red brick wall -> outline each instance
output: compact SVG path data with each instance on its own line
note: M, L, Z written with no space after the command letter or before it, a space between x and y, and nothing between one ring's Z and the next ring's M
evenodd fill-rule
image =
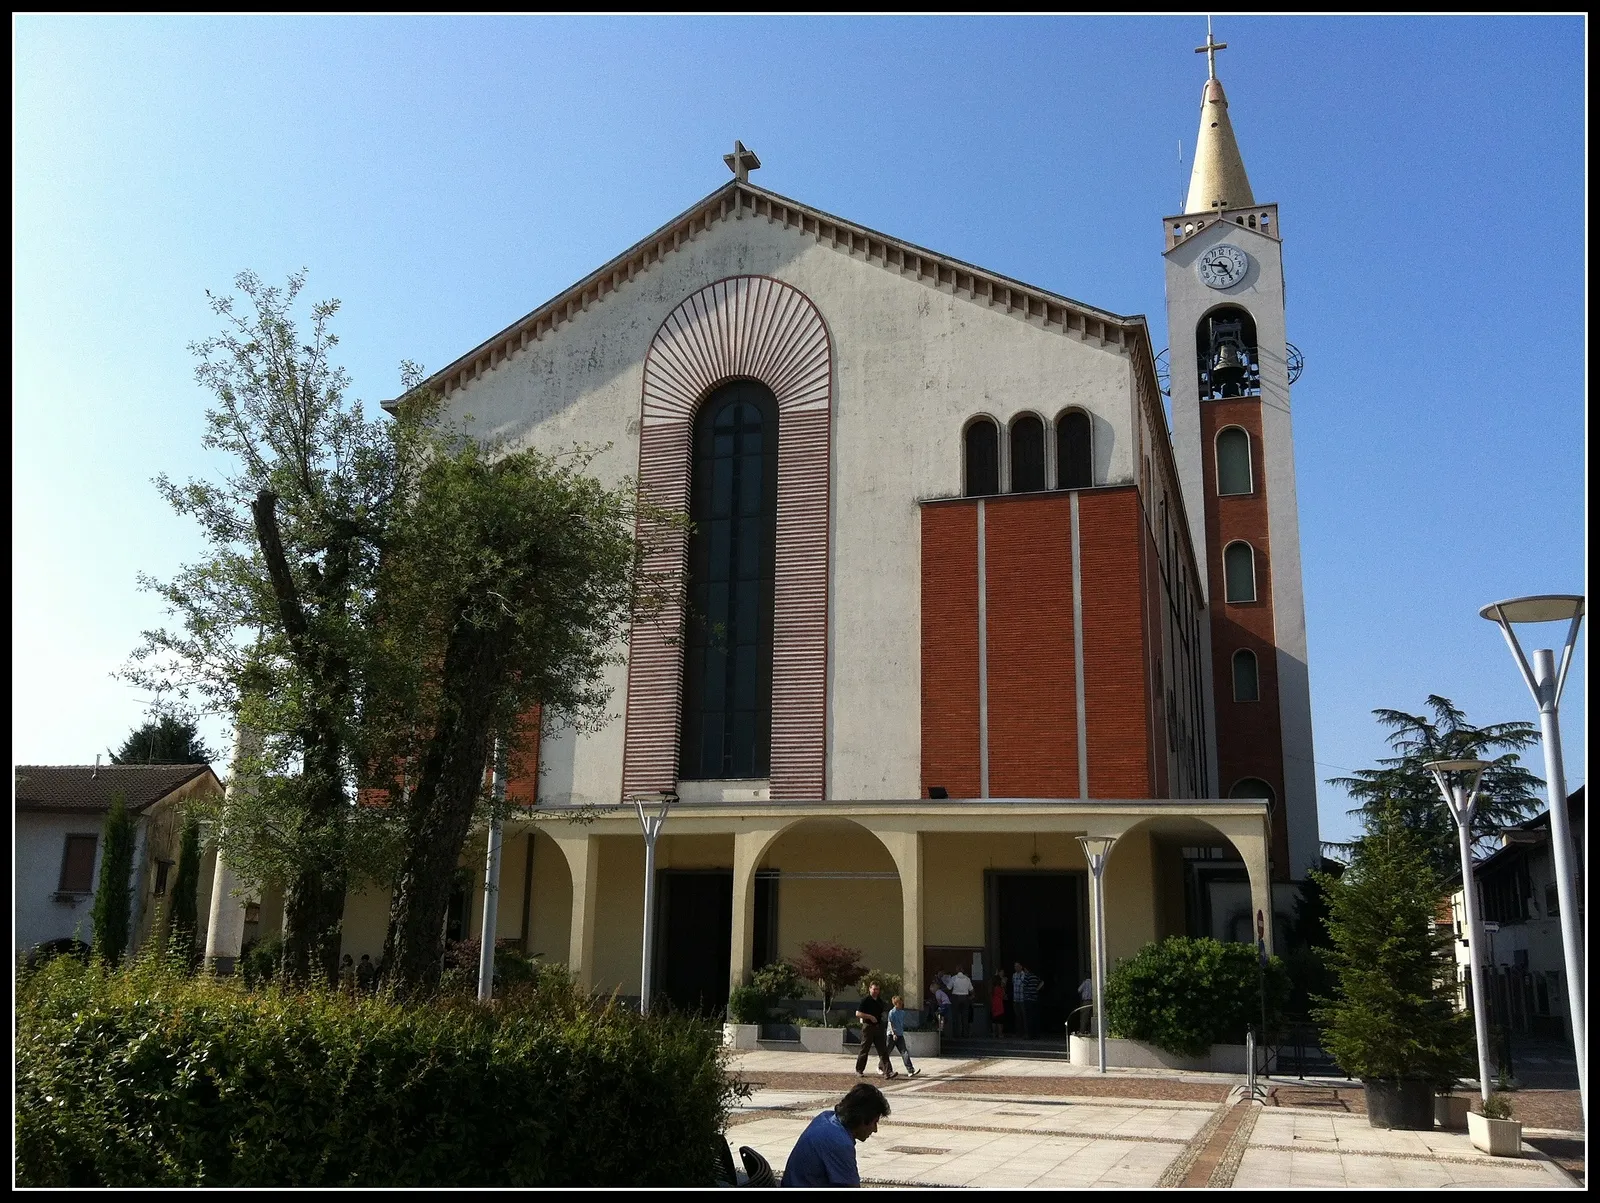
M952 798L980 796L979 751L976 503L923 506L921 518L922 550L921 614L922 618L922 796L927 796L929 786L943 786Z
M1275 878L1287 879L1289 860L1283 800L1283 758L1272 600L1271 557L1259 398L1247 397L1204 402L1200 407L1203 461L1214 690L1219 788L1226 797L1241 778L1256 777L1270 784L1276 796L1272 829L1272 854ZM1216 491L1215 435L1226 426L1240 426L1250 434L1253 494L1219 497ZM1227 543L1243 539L1255 549L1256 601L1249 603L1226 603L1223 551ZM1258 668L1259 702L1235 702L1233 695L1232 655L1243 648L1255 652Z
M990 774L990 795L996 797L1076 797L1079 789L1073 619L1070 494L1054 493L990 499L986 506L986 576Z

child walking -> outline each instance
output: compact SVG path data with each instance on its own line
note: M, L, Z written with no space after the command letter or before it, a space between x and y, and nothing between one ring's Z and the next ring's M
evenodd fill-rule
M904 1031L907 1014L903 1007L903 998L897 995L892 997L892 1007L888 1014L890 1048L899 1050L908 1076L913 1077L920 1076L920 1071L915 1068L910 1057Z

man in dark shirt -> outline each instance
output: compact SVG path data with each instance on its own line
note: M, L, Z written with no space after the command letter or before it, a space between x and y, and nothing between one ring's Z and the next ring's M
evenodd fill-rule
M881 996L881 987L877 982L873 982L866 997L861 1000L856 1011L856 1018L861 1022L861 1048L856 1065L856 1073L863 1076L869 1053L875 1048L878 1054L881 1070L886 1080L897 1076L890 1062L885 1037L884 1015L886 1008Z
M876 1087L866 1083L859 1083L834 1108L820 1113L813 1119L796 1144L787 1161L781 1183L785 1187L860 1187L860 1178L857 1166L855 1144L866 1140L877 1131L879 1120L890 1113L890 1104Z

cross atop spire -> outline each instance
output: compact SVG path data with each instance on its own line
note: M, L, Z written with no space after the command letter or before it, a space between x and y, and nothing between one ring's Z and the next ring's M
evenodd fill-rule
M723 161L734 174L739 182L747 184L749 171L761 168L760 160L754 152L746 149L742 141L736 140L733 153L723 156Z
M1208 14L1207 23L1207 45L1195 48L1195 53L1204 53L1208 55L1209 79L1216 79L1215 62L1215 53L1219 50L1227 49L1227 43L1216 43L1212 33L1211 18Z

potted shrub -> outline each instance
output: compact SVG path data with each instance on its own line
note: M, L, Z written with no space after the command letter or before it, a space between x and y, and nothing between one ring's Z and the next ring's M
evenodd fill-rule
M1145 945L1133 958L1119 962L1108 976L1105 997L1109 1035L1148 1043L1179 1057L1200 1058L1207 1056L1214 1045L1244 1045L1247 1027L1261 1025L1264 987L1267 1031L1269 1038L1281 1025L1284 1005L1290 992L1290 980L1281 959L1272 956L1263 971L1254 945L1221 942L1208 938L1171 937Z
M801 999L806 993L806 983L791 962L781 959L758 968L752 975L751 985L768 999L769 1010L762 1022L761 1037L768 1039L796 1040L800 1038L793 1022L795 1013L790 1009L774 1009L781 1001Z
M1469 1111L1466 1118L1469 1136L1475 1147L1494 1156L1521 1156L1521 1123L1513 1118L1510 1102L1504 1094L1494 1093L1481 1106L1481 1112Z
M844 1053L845 1031L843 1025L827 1025L820 1021L805 1016L795 1020L802 1046L806 1052L835 1053Z
M1427 843L1404 823L1399 807L1390 802L1375 812L1349 866L1338 878L1312 871L1328 900L1329 964L1338 983L1333 998L1321 998L1314 1015L1324 1030L1324 1047L1346 1074L1363 1082L1370 1125L1381 1128L1431 1129L1435 1121L1435 1093L1470 1071L1472 1041L1471 1018L1454 1006L1454 965L1447 936L1436 933L1433 915L1445 888L1431 862Z
M727 1008L727 1020L724 1025L724 1044L732 1049L746 1050L756 1048L761 1024L766 1021L772 1000L758 987L752 984L734 987L730 992Z

